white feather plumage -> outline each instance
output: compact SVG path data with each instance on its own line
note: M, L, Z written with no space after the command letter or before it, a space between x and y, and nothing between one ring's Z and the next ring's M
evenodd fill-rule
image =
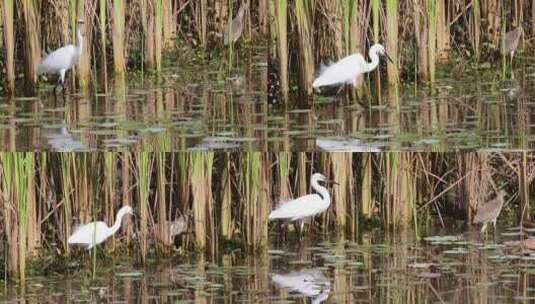
M311 176L311 186L318 194L311 194L300 197L283 203L277 208L270 213L269 218L270 220L277 219L286 219L291 221L300 220L324 212L331 205L331 199L329 193L325 187L319 185L318 181L326 181L326 177L321 174L317 173Z
M78 29L77 33L78 43L78 47L71 44L58 49L51 53L45 58L40 63L37 68L37 73L40 74L46 73L53 74L60 74L60 81L63 85L66 71L70 69L77 64L79 58L82 52L83 46L83 40L82 35L80 29Z
M101 243L114 234L115 234L120 227L122 220L123 216L127 214L133 214L133 209L129 206L124 206L118 211L114 225L112 227L108 227L106 223L101 221L93 222L86 224L80 226L75 229L74 233L70 236L68 240L68 244L76 244L84 247L89 250L96 245Z
M316 88L324 86L340 84L346 84L355 85L357 79L360 75L374 70L379 64L379 55L385 54L384 47L379 44L375 44L370 49L369 54L371 61L368 63L361 54L356 54L350 55L327 67L323 66L320 66L320 75L313 83L313 87Z

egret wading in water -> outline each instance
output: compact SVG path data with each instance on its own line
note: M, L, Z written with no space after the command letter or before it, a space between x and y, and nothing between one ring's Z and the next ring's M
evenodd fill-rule
M367 62L363 56L359 53L350 55L329 66L322 66L320 69L320 75L313 81L313 88L319 88L323 86L340 85L348 84L356 88L357 82L357 78L361 75L375 70L379 64L379 56L386 56L389 61L393 63L392 59L390 58L381 44L374 44L369 51L369 56L372 62ZM336 95L337 96L344 86L341 86Z
M329 180L323 175L319 173L314 173L311 178L311 187L314 189L316 193L307 195L285 202L281 203L281 205L270 213L269 220L280 219L291 221L301 220L301 229L304 227L304 218L312 217L327 210L331 203L331 198L327 189L318 183L320 182L337 184L335 181Z
M101 221L93 222L79 226L72 235L68 238L68 244L75 245L79 245L83 247L88 250L97 245L103 242L111 236L115 234L121 226L122 219L126 214L134 215L133 210L130 206L124 206L118 211L114 225L112 227L108 227L106 223Z
M83 36L81 32L81 25L83 24L83 20L79 20L78 23L79 24L77 32L77 46L70 44L56 50L46 56L38 66L37 73L40 75L45 73L50 74L58 74L59 76L58 82L54 89L55 94L57 87L61 85L64 90L65 75L67 71L77 64L83 49Z

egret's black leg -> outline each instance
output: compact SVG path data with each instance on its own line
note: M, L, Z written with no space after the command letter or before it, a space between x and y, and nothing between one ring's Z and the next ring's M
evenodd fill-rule
M344 85L341 85L337 91L335 95L332 100L333 103L337 101L336 100L339 96L342 91L343 91L344 87Z
M61 78L59 78L57 84L56 82L56 86L54 88L54 94L56 97L57 91L57 89L60 85L61 87Z
M357 103L363 107L363 108L367 108L367 104L366 106L363 101L360 97L358 91L359 90L355 87L354 86L355 96L356 94L356 99Z
M62 84L62 89L63 99L65 103L65 96L66 98L65 93L65 86L63 81Z
M497 238L496 223L496 221L493 222L494 234L494 241L496 244Z

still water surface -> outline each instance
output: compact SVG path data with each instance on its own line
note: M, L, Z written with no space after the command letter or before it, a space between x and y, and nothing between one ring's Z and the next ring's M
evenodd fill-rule
M217 57L200 60L196 58L184 60L164 69L159 77L149 74L131 73L125 78L113 78L106 84L107 92L101 83L99 89L90 89L86 92L68 90L64 98L59 89L57 95L53 93L54 78L41 82L39 91L35 96L8 98L0 98L0 146L5 150L21 150L84 151L100 149L112 150L124 148L160 151L216 148L236 148L253 142L256 137L255 128L262 120L255 114L264 112L267 83L267 47L262 44L240 48L233 64L235 68L229 71L226 58Z
M348 101L342 96L334 98L337 88L325 88L314 94L314 106L307 105L297 97L290 102L299 105L286 108L279 106L274 108L269 118L270 138L277 147L302 150L376 151L380 150L395 151L450 151L483 149L487 150L500 149L535 149L535 66L531 60L517 64L513 79L509 72L504 80L496 67L477 68L460 64L441 74L433 88L424 84L416 86L413 82L403 81L397 93L383 88L380 103L362 93L362 103L366 104L366 109L354 101ZM396 100L402 105L398 109L389 104Z
M165 69L160 78L134 76L110 81L108 92L77 92L55 99L50 87L41 88L37 96L0 99L0 145L7 150L37 150L70 151L138 149L151 151L204 150L209 149L278 151L282 150L303 151L323 150L338 151L445 151L512 149L534 149L535 145L535 67L529 60L517 66L514 79L508 75L504 81L496 67L481 69L467 67L461 71L452 69L440 76L433 87L421 84L417 87L410 81L404 81L396 95L383 88L380 105L363 95L361 100L370 107L364 108L354 102L348 102L342 98L334 99L336 88L327 89L315 94L313 102L293 99L289 105L269 104L267 96L268 80L267 46L258 45L242 50L238 58L238 67L230 73L220 60L213 60L204 64L185 63ZM392 100L399 100L401 107L397 109L389 105Z
M394 236L387 236L377 233L363 233L357 241L340 240L335 237L279 242L273 237L269 248L255 256L236 252L220 255L213 261L208 258L161 260L146 268L140 268L120 257L111 268L100 267L97 280L92 283L86 271L77 270L69 274L51 274L46 277L29 277L24 288L13 284L1 289L0 302L11 303L22 301L29 303L45 302L58 303L86 302L191 303L388 303L516 303L535 299L535 290L532 286L535 278L535 254L519 247L514 241L518 238L518 229L506 228L499 231L496 244L493 240L482 241L474 230L469 233L434 236L430 235L417 242L413 231L398 231Z

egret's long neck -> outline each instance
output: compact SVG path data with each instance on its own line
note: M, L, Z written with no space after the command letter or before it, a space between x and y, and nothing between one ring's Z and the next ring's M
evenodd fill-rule
M375 69L379 64L379 57L377 53L376 49L372 48L369 52L369 56L371 60L371 62L367 63L366 69L367 67L367 72L369 72Z
M80 28L78 28L77 33L78 44L77 47L77 53L78 57L80 57L83 49L83 37L82 37Z
M315 179L312 183L312 188L318 193L319 193L322 198L322 201L330 203L331 199L330 200L330 195L327 189L319 184Z
M116 220L114 224L111 228L113 234L118 231L118 230L120 227L122 219L125 214L125 213L120 210L117 215L116 218Z

